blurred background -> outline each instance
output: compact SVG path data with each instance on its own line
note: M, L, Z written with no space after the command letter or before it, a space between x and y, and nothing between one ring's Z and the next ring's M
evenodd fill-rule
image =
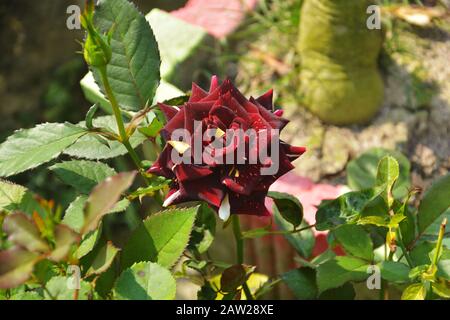
M222 79L230 77L247 96L258 96L273 87L277 106L285 110L285 117L291 120L283 138L293 144L306 146L309 152L297 162L296 174L312 185L342 186L347 184L346 169L349 162L375 147L399 151L410 161L412 185L425 188L432 180L447 173L450 167L450 32L449 0L410 1L318 0L323 6L330 5L335 14L332 19L315 7L314 0L135 0L136 4L147 17L158 39L163 60L162 76L169 89L162 96L175 96L189 91L192 80L206 86L211 75L216 74ZM67 8L74 4L83 7L83 0L0 0L0 142L17 129L44 122L81 121L92 103L84 96L92 93L89 83L79 84L88 72L80 51L83 31L67 29ZM14 177L13 181L22 184L65 207L73 200L74 195L47 171L39 169ZM353 23L368 19L367 4L378 4L380 9L381 30L355 29ZM114 159L114 165L125 169L129 166L128 159ZM278 264L286 271L294 261L290 259ZM265 273L278 273L277 266L271 266ZM264 258L269 262L273 257L273 253ZM269 242L272 252L276 244Z

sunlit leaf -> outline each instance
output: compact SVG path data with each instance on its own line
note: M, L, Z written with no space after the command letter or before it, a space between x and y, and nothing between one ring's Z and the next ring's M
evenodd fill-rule
M180 257L188 244L189 239L194 223L198 207L194 207L186 209L171 209L152 215L148 218L135 230L127 244L122 251L121 256L121 264L123 269L128 268L136 262L143 261L147 261L156 262L164 267L171 268Z
M170 271L155 263L147 262L140 262L125 270L118 279L114 288L115 297L120 300L171 300L175 298L176 290L176 283Z
M57 157L68 147L72 144L86 132L83 128L69 124L47 123L38 125L31 129L24 129L17 131L2 144L0 146L0 177L8 177L36 167L40 165L48 162Z

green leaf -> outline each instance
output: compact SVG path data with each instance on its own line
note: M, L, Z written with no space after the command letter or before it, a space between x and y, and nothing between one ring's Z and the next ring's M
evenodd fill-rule
M445 281L438 281L440 282L436 282L432 283L432 289L434 293L441 297L446 299L450 299L450 285Z
M56 174L61 181L73 187L79 192L85 194L89 194L96 185L108 178L116 174L115 170L110 167L106 164L98 162L79 160L74 160L56 164L48 169L52 170Z
M316 213L316 229L320 231L324 231L352 221L357 221L365 207L374 199L379 195L379 191L374 189L369 189L364 191L350 192L345 194L336 199L329 201L322 201Z
M121 276L118 279L114 288L114 293L118 300L172 300L175 298L176 290L176 282L170 271L155 263L147 262L142 262L135 264L130 268L122 272Z
M64 154L75 157L93 160L110 159L127 154L127 150L120 142L107 140L107 145L106 145L98 140L95 133L91 133L85 135L79 139L77 141L64 151ZM93 120L93 126L100 128L104 128L112 132L118 133L117 125L114 116L102 116L104 117L99 117ZM133 148L135 148L144 142L147 138L136 130L129 141ZM78 124L84 127L85 125L84 121Z
M413 284L406 288L402 295L401 299L404 300L425 300L426 296L426 290L423 284L421 283L415 283L417 284Z
M302 257L309 258L312 254L313 249L315 245L315 237L312 228L300 232L292 233L288 233L283 235L294 248ZM283 219L276 206L273 206L273 210L274 218L276 224L281 231L291 231L292 229L290 223ZM304 220L300 226L302 228L309 226Z
M448 281L450 281L450 259L443 260L441 259L438 263L438 268L437 275L438 277L446 279Z
M100 0L95 12L95 26L104 34L114 27L114 31L111 42L112 56L111 60L107 67L107 75L112 90L122 108L129 110L137 111L152 103L153 98L158 87L160 79L160 59L158 45L151 28L145 18L137 9L135 5L126 0ZM98 73L94 72L97 83L100 83Z
M87 270L86 275L88 277L94 274L100 274L106 271L111 265L113 261L120 249L116 248L111 242L107 242L99 251L93 261L89 269Z
M28 280L33 270L34 265L38 262L40 258L39 254L33 253L25 250L19 247L14 247L7 250L0 251L0 289L14 288Z
M68 207L63 218L62 223L68 226L77 232L80 232L84 224L84 216L83 209L88 197L84 195L77 197Z
M35 195L25 187L11 183L11 182L0 179L0 211L4 211L8 213L12 212L17 211L23 212L30 216L36 211L43 218L47 217L46 211L40 206L39 202L35 199Z
M385 188L382 195L389 207L391 206L394 200L392 194L393 187L399 176L399 165L397 161L394 157L388 156L384 156L380 161L378 165L377 175L376 180L376 186Z
M22 213L14 213L5 217L3 224L3 229L5 233L9 235L8 240L13 243L26 249L33 252L39 252L43 253L49 251L50 249L46 241L42 237L38 229L32 219Z
M216 230L216 213L206 204L202 204L199 208L189 243L189 249L194 249L201 254L206 252L212 244L215 236Z
M9 211L13 211L18 209L21 202L27 191L25 187L6 181L0 179L0 211L2 210Z
M378 164L383 157L387 155L394 157L399 162L399 177L397 182L394 187L393 193L396 198L401 198L407 195L410 184L410 174L411 166L408 159L400 152L388 150L380 148L374 148L364 153L360 156L347 164L347 183L351 189L357 191L369 189L375 186Z
M413 261L415 265L419 266L420 265L430 264L431 262L429 255L432 250L433 250L435 246L433 243L429 242L422 242L418 244L410 251L410 256Z
M89 196L85 205L84 214L84 224L80 234L84 234L95 229L103 216L109 213L115 206L123 192L129 188L133 182L137 172L123 172L107 179L96 187Z
M55 226L55 247L51 254L49 258L52 260L57 262L65 259L69 254L74 244L80 242L80 236L74 231L68 227L62 224Z
M74 255L77 259L80 259L84 257L92 251L96 245L100 240L102 232L102 228L99 228L95 230L90 232L85 235L84 236L80 245L76 251Z
M70 281L78 281L71 278L73 277L58 276L52 278L46 285L46 291L44 291L44 295L46 300L74 300L75 294L75 289L72 289L69 284L74 284ZM80 288L78 294L78 300L88 300L92 290L91 285L87 282L83 280L79 280Z
M440 217L450 206L450 174L445 175L434 182L431 186L426 192L419 206L418 211L418 225L419 233L422 233Z
M321 293L327 290L339 287L350 281L362 281L368 278L369 274L367 272L369 265L366 261L357 258L346 256L338 256L321 264L317 267L317 281L319 293Z
M316 282L316 272L312 268L305 268L295 269L290 271L282 274L281 278L292 291L296 297L301 300L311 300L316 298L318 293Z
M175 264L182 254L188 243L189 239L194 223L198 207L193 207L186 209L171 209L152 215L143 222L133 233L121 254L121 260L122 269L127 268L136 262L143 261L147 261L156 262L164 267L169 268Z
M9 300L31 301L36 300L43 300L43 298L40 294L35 291L26 291L28 292L23 292L15 294L16 295L11 296Z
M163 125L155 115L149 126L138 128L139 132L146 136L147 137L152 138L156 138L159 133L164 126Z
M347 283L343 285L343 286L325 291L318 296L318 300L354 300L356 295L356 293L354 287L351 283Z
M408 282L409 280L409 276L410 268L406 265L402 263L398 262L390 261L383 261L380 265L381 277L386 280L390 282L401 283Z
M0 177L5 177L17 174L36 167L40 165L48 162L57 157L68 147L72 144L86 132L83 128L69 124L48 123L41 124L31 129L24 129L17 131L2 144L0 146Z
M65 213L62 223L68 226L76 232L80 232L84 224L85 219L83 210L87 201L88 196L84 195L81 195L74 200L69 206ZM122 212L126 210L130 203L127 199L123 199L117 203L112 210L109 211L108 214Z
M303 217L303 207L299 200L295 197L286 193L274 192L268 192L268 197L272 198L276 207L280 213L282 217L294 226L294 228L298 227L302 223Z
M385 217L379 216L365 216L358 219L357 224L362 225L373 225L381 227L385 227L387 228L389 224L389 220Z
M374 260L373 248L373 244L371 239L369 235L363 227L357 225L351 224L348 224L340 226L333 231L333 234L338 242L339 242L347 253L348 254L370 261Z

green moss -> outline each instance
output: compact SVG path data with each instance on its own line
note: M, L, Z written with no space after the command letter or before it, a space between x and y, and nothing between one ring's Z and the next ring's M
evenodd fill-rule
M382 103L384 87L377 65L377 61L382 45L382 30L369 30L366 25L369 16L366 11L371 2L363 0L305 0L302 8L301 17L299 43L299 49L302 61L301 82L301 94L304 98L304 104L324 121L329 123L341 125L367 122L378 110Z

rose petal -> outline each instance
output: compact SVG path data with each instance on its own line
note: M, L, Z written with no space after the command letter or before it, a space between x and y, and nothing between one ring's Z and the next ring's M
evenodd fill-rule
M207 176L214 173L213 172L210 168L209 168L205 166L191 165L181 164L179 165L174 167L174 172L177 178L180 182L184 182L188 180L194 180L202 178Z
M217 76L215 74L213 77L212 75L211 82L209 92L210 93L211 93L219 87L219 80Z
M201 100L207 96L209 94L197 85L198 84L192 83L192 90L189 102L197 102Z
M232 214L256 215L259 216L270 216L271 214L265 206L265 199L268 192L261 192L259 193L254 193L248 196L237 194L230 193L229 196L230 205Z
M270 111L274 110L273 109L273 89L270 89L270 90L255 100L258 102L265 108Z
M168 105L162 103L158 103L158 105L160 109L164 114L166 117L167 121L169 121L178 113L180 109L176 107Z

